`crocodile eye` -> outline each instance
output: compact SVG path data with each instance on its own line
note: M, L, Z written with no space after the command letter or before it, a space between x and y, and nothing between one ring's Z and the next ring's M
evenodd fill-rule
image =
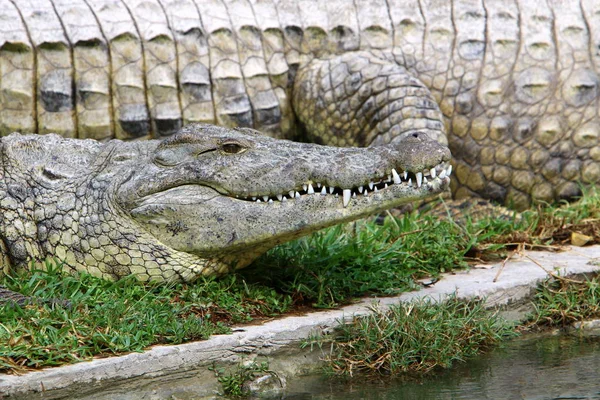
M246 148L236 143L226 143L221 145L223 152L230 154L237 154L242 152L246 150Z

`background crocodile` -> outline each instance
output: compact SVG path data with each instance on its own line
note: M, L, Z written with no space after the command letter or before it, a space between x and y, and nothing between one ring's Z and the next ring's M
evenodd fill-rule
M295 142L267 137L247 128L232 129L193 123L165 140L123 142L115 139L104 144L93 140L66 139L56 135L10 135L0 139L0 270L25 269L52 256L63 261L65 270L84 271L111 280L133 274L140 280L168 281L177 280L192 281L201 275L221 274L247 265L255 258L273 246L334 224L350 220L438 193L449 187L450 150L418 132L393 145L363 148L342 148ZM0 299L7 296L0 286Z
M187 122L202 121L228 126L251 126L279 137L296 138L300 132L319 142L335 145L365 145L388 142L417 129L451 146L456 174L451 187L458 198L474 194L524 207L533 199L554 200L579 194L579 182L596 183L600 177L598 74L600 67L600 3L596 0L377 0L362 1L278 0L0 0L0 132L57 132L66 137L127 139L168 135Z

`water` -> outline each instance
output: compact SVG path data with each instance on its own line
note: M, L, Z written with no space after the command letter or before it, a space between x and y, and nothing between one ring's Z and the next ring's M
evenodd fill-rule
M388 380L377 382L366 382L331 380L315 377L290 382L287 399L301 400L324 399L332 400L375 399L387 400L474 399L526 399L530 400L553 399L600 399L600 338L579 338L567 336L539 336L514 340L503 347L430 378L419 380Z
M525 399L532 400L600 399L600 337L549 336L529 335L506 343L487 354L460 364L451 369L423 379L382 379L378 381L359 379L346 380L338 378L328 380L321 375L289 378L286 393L275 399L298 400L326 399L331 400L434 400L438 399L501 400ZM207 387L208 381L204 377L212 372L203 369L198 371L187 371L165 377L131 381L103 389L84 388L59 398L89 400L191 400L224 399L214 394L214 387Z

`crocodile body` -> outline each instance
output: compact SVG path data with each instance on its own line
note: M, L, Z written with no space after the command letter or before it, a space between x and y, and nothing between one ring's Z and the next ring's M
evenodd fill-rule
M272 138L247 128L230 129L203 124L191 124L164 140L128 141L113 140L103 143L93 140L69 139L54 135L21 135L16 133L0 139L0 273L28 268L49 258L61 260L66 270L87 272L111 280L133 275L144 281L192 281L202 275L218 275L247 265L256 257L273 246L334 224L359 218L372 213L442 192L449 187L450 150L422 134L415 133L395 144L362 148L324 146ZM0 286L0 300L7 295Z
M364 0L355 1L285 0L0 0L0 132L56 132L68 138L127 139L168 135L189 122L205 122L228 126L251 126L277 137L295 138L300 134L322 143L341 146L386 143L418 129L450 146L457 178L451 184L456 197L478 195L525 208L532 200L550 201L580 194L579 183L596 183L600 178L599 118L600 4L597 0Z

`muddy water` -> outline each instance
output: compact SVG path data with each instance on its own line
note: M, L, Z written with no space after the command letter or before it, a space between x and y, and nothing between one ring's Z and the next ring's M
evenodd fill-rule
M400 380L376 382L339 381L327 380L318 377L306 378L290 382L286 398L297 400L319 399L340 400L367 399L395 400L466 399L600 399L600 338L581 338L565 336L547 336L545 337L528 337L511 341L502 348L458 366L451 370L423 380Z

